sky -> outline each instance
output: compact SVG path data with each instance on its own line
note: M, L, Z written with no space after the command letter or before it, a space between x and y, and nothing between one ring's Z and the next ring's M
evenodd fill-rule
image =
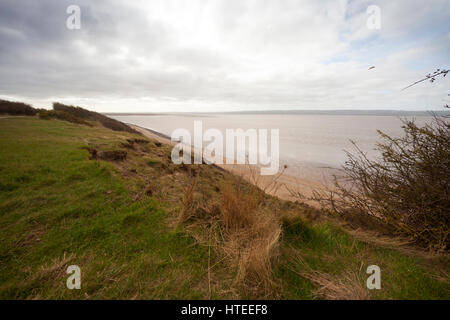
M441 110L450 92L450 75L433 83L426 81L406 90L401 89L439 68L450 69L450 0L382 0L378 1L330 0L140 0L127 1L111 0L0 0L0 98L27 102L37 107L49 108L54 101L80 106L100 112L215 112L246 110L311 110L352 109ZM66 8L77 4L80 8L80 29L69 29L66 24L71 15ZM366 12L371 4L379 8L379 21L373 11ZM369 22L380 21L377 29Z

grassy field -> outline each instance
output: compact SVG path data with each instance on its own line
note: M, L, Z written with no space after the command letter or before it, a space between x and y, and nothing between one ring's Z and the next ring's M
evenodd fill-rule
M98 126L89 127L57 120L43 120L33 117L0 118L0 299L219 299L232 298L317 299L450 299L448 255L434 255L396 246L394 240L384 245L374 237L357 237L319 211L300 204L289 203L266 195L237 178L212 166L175 166L169 161L170 147L131 133L117 132ZM382 290L368 290L365 285L367 265L376 264L382 269ZM72 264L80 266L82 275L82 290L66 289L67 267ZM88 149L101 152L121 150L127 152L127 160L91 159ZM238 226L232 221L242 221Z

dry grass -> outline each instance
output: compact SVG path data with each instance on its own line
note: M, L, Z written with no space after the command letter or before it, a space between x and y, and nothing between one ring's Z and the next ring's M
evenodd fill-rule
M198 205L199 204L194 201L194 192L196 184L196 180L192 179L189 183L184 192L182 203L182 208L178 217L177 225L183 224L191 218L192 218L195 213L196 210Z
M281 226L276 216L272 213L262 209L260 205L263 193L258 189L245 183L239 178L235 177L226 182L222 189L220 202L216 203L212 200L208 203L206 199L199 200L199 197L195 197L195 180L191 181L185 191L182 207L178 217L178 223L185 223L189 221L188 228L198 243L212 247L219 259L218 263L225 263L235 276L234 281L234 286L245 295L251 297L273 297L274 288L276 284L273 278L273 265L279 253L279 241L281 233Z
M244 190L243 184L235 180L224 186L222 194L222 208L221 206L222 221L224 229L227 233L233 233L247 227L254 225L257 216L255 213L258 207L258 198L255 192L252 192L248 190Z
M255 237L252 235L247 246L245 246L241 252L238 263L238 275L237 279L249 290L255 290L262 289L263 294L269 294L272 288L276 287L276 284L273 279L273 263L278 256L279 244L279 240L281 233L281 228L271 221L270 223L265 224L259 226L262 232L263 233ZM257 292L253 292L253 294L257 294Z
M365 300L370 299L366 289L361 284L361 280L356 272L349 272L343 275L342 274L338 280L327 274L313 269L311 272L302 274L304 277L308 279L319 287L316 292L317 295L328 300Z
M27 290L28 288L32 288L27 298L28 299L43 299L35 289L39 287L43 283L50 283L55 279L60 279L66 277L66 269L77 257L73 254L68 254L64 253L63 256L52 259L51 261L45 264L40 266L35 270L29 267L26 267L21 270L19 270L28 276L17 285L23 290Z
M260 205L261 199L261 191L256 188L246 188L241 179L234 179L223 190L221 214L225 242L222 249L230 259L229 263L237 268L237 282L246 293L252 296L267 296L273 294L276 284L273 280L273 265L279 253L279 241L281 233L281 227L277 217L271 212L264 211Z
M361 270L358 272L353 270L351 271L348 270L341 274L337 277L321 271L312 269L304 259L303 259L298 251L292 248L291 252L292 262L301 267L301 271L290 268L290 270L301 277L310 281L318 287L315 293L319 298L330 300L366 300L370 298L368 291L363 285L362 277L360 276Z
M66 252L62 257L53 259L50 263L44 265L39 268L38 272L34 273L34 280L43 280L60 275L65 273L65 269L69 264L69 262L73 260L76 256L74 254L66 255Z

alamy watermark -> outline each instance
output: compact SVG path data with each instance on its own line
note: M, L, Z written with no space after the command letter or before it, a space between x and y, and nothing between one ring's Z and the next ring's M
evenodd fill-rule
M369 265L365 273L370 274L366 282L366 285L369 290L377 289L381 289L381 270L379 266L375 265Z
M81 270L79 266L75 265L71 265L67 268L66 272L67 274L71 274L68 278L66 282L66 285L69 290L77 289L81 289Z
M269 130L265 129L226 129L225 138L225 142L223 133L219 129L211 128L203 132L203 125L202 121L194 121L194 130L193 139L190 131L182 128L173 131L171 137L172 141L180 142L172 149L171 158L174 164L192 164L192 147L194 150L194 164L210 163L217 164L244 164L257 165L261 166L261 175L273 175L279 172L279 129L271 129L269 138Z
M69 15L66 20L66 25L67 29L72 30L77 30L81 29L81 8L77 5L71 5L67 7L66 12Z
M367 7L366 12L369 16L366 24L368 29L373 30L380 30L381 28L381 9L379 6L375 5L369 5L371 6Z

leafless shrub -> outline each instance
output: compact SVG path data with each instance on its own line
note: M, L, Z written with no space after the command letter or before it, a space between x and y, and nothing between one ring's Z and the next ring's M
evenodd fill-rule
M252 165L247 162L246 165L246 174L242 175L245 179L247 175L248 181L252 184L260 188L264 193L269 194L277 194L280 188L284 186L284 185L280 180L287 168L287 165L283 165L282 169L274 175L268 176L262 176L260 173L260 166Z
M356 146L356 155L347 151L348 159L343 167L344 178L335 178L335 188L326 192L315 192L314 199L355 226L360 226L378 229L391 234L407 236L413 241L437 250L447 250L449 242L449 226L450 204L449 192L450 184L450 124L442 117L435 117L432 122L422 127L417 126L413 120L403 120L404 137L394 138L380 131L378 131L383 141L377 144L377 148L381 153L381 158L377 160L370 160L365 153Z

